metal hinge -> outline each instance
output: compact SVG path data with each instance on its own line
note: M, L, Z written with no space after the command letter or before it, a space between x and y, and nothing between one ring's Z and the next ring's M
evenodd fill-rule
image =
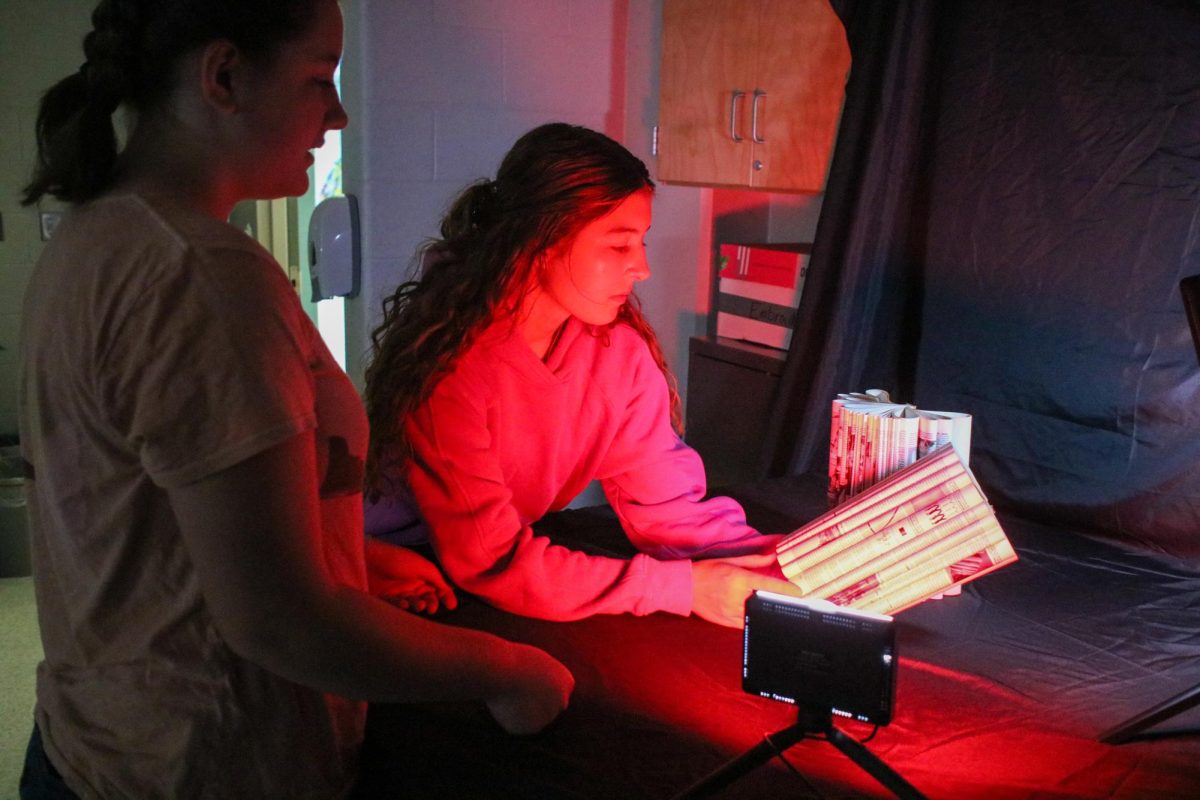
M659 153L659 126L655 125L652 129L651 155L657 157Z

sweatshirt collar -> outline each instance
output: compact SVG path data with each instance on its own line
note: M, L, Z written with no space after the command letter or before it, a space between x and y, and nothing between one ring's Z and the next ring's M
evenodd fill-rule
M509 319L494 322L480 335L480 344L494 356L500 358L530 378L545 383L557 383L569 380L575 368L569 356L573 349L584 344L580 337L592 338L592 333L585 324L573 317L568 319L561 337L545 363L538 358Z

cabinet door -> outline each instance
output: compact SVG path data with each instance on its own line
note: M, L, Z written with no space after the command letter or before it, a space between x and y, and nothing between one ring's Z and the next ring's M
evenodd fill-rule
M750 123L763 141L754 143L753 159L761 166L752 165L751 185L758 189L822 192L839 121L851 56L842 24L826 0L759 0L758 37L754 50L757 55L755 90L765 93L747 107L752 116Z
M822 192L839 119L850 58L843 27L827 0L664 0L660 100L658 177L665 181L800 192ZM734 92L744 93L735 102Z
M664 181L739 186L748 186L752 158L748 109L755 81L754 76L758 10L755 2L716 0L665 0L663 7L663 35L660 80L660 111L658 177ZM735 102L733 97L735 91L745 93Z
M785 357L785 352L717 337L694 337L690 339L685 441L702 457L710 490L751 481L757 477L758 460Z

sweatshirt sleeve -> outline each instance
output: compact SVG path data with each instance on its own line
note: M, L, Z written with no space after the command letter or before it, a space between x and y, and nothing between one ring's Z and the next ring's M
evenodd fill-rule
M623 395L614 393L612 399L623 406L621 423L602 465L601 481L607 497L633 544L641 551L665 559L740 555L761 551L772 541L747 524L743 508L732 498L718 496L705 499L707 489L703 463L698 454L681 440L670 424L668 385L643 340L634 331L623 331L621 346L629 348Z
M454 374L440 383L431 398L408 420L407 431L414 453L409 472L410 486L429 527L432 544L445 571L457 585L506 611L549 620L573 620L601 613L631 613L642 615L663 611L684 615L691 614L691 566L689 561L661 561L641 553L628 560L594 556L553 544L521 521L512 503L488 425L489 407Z

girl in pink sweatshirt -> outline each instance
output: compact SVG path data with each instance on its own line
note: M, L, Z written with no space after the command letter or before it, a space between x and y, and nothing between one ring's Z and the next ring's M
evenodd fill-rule
M772 574L774 538L748 527L741 507L728 497L707 498L703 464L678 434L679 399L654 333L638 309L632 289L650 275L643 240L650 226L653 184L643 163L614 140L585 128L555 122L527 132L505 157L495 180L476 183L463 192L441 223L441 238L424 247L418 280L402 284L386 302L384 320L373 335L374 357L367 373L366 401L372 430L367 479L378 504L395 506L411 493L441 564L453 582L502 609L534 617L567 621L599 613L694 613L719 624L740 626L745 598L756 588L796 594L794 586ZM530 527L547 512L564 508L591 480L599 480L630 541L640 552L631 559L596 556L553 544Z

